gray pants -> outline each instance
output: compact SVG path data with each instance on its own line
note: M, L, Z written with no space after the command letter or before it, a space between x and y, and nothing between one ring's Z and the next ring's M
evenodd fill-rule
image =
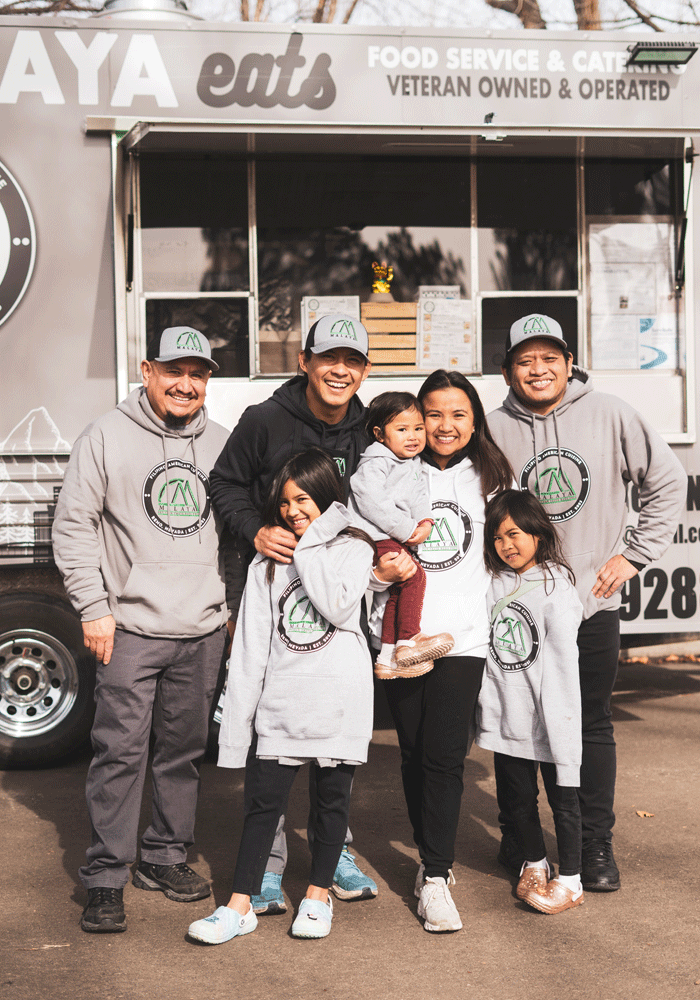
M148 638L117 629L112 657L108 665L98 664L95 695L96 713L92 734L94 756L87 775L86 795L93 837L80 877L85 887L124 887L129 877L128 865L136 859L138 828L151 729L155 739L152 767L153 798L152 821L141 840L141 859L154 864L174 864L186 861L187 849L194 843L194 825L199 783L199 762L206 748L211 709L227 638L226 627L201 638L171 639Z

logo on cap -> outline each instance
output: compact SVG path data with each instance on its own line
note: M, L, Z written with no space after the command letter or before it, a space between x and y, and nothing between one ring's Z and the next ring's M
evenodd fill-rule
M334 337L341 337L356 341L358 340L357 334L353 324L348 320L343 319L335 322L331 328L329 336Z
M524 325L523 330L524 334L528 334L537 333L546 336L551 336L552 334L542 316L534 315Z
M176 344L176 348L187 350L191 349L198 353L203 353L203 349L199 337L195 331L185 331L179 335Z

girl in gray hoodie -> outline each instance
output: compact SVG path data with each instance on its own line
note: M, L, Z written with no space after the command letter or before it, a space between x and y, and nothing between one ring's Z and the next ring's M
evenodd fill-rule
M516 891L516 896L544 913L557 913L583 903L581 880L581 821L577 791L581 758L581 703L578 666L577 633L583 610L575 589L573 573L563 558L556 530L536 498L531 493L508 489L496 495L486 507L484 534L484 560L494 577L487 598L491 627L486 663L477 711L477 745L495 752L507 781L502 793L509 797L520 848L525 859ZM541 771L556 830L559 859L559 878L551 879L537 807L537 761Z
M331 928L332 904L328 893L346 835L352 779L356 765L365 762L372 731L373 695L371 659L360 625L360 605L366 589L383 589L389 585L373 575L376 548L367 534L351 525L350 515L340 501L342 486L335 462L320 449L311 449L289 460L274 479L263 521L291 529L299 539L290 564L277 563L258 554L250 566L233 643L220 734L219 766L246 769L246 812L230 902L189 927L190 937L215 945L256 929L257 921L249 897L259 894L269 852L295 776L302 764L316 760L317 821L313 846L310 884L292 927L293 936L315 938L327 936Z

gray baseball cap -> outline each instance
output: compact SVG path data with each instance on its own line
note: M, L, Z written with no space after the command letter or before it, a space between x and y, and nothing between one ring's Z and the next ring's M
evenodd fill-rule
M533 313L519 319L513 323L506 341L506 354L530 339L548 339L554 341L568 353L569 349L563 335L562 327L555 319L539 313Z
M211 349L208 339L201 333L188 326L178 326L165 329L160 336L154 339L149 346L147 352L147 360L151 361L166 362L186 358L198 358L204 361L212 371L219 371L219 365L211 358Z
M361 322L349 316L341 314L330 314L320 318L311 327L307 336L305 347L316 354L342 347L355 350L369 360L368 355L369 347L367 330Z

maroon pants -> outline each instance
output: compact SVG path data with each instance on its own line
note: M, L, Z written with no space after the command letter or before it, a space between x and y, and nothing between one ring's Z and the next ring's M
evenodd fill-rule
M382 643L394 644L400 639L410 639L419 632L425 591L426 576L422 567L416 563L417 571L409 580L391 585L384 614L382 632ZM380 558L384 553L406 551L413 558L411 550L392 538L377 541L377 548Z

